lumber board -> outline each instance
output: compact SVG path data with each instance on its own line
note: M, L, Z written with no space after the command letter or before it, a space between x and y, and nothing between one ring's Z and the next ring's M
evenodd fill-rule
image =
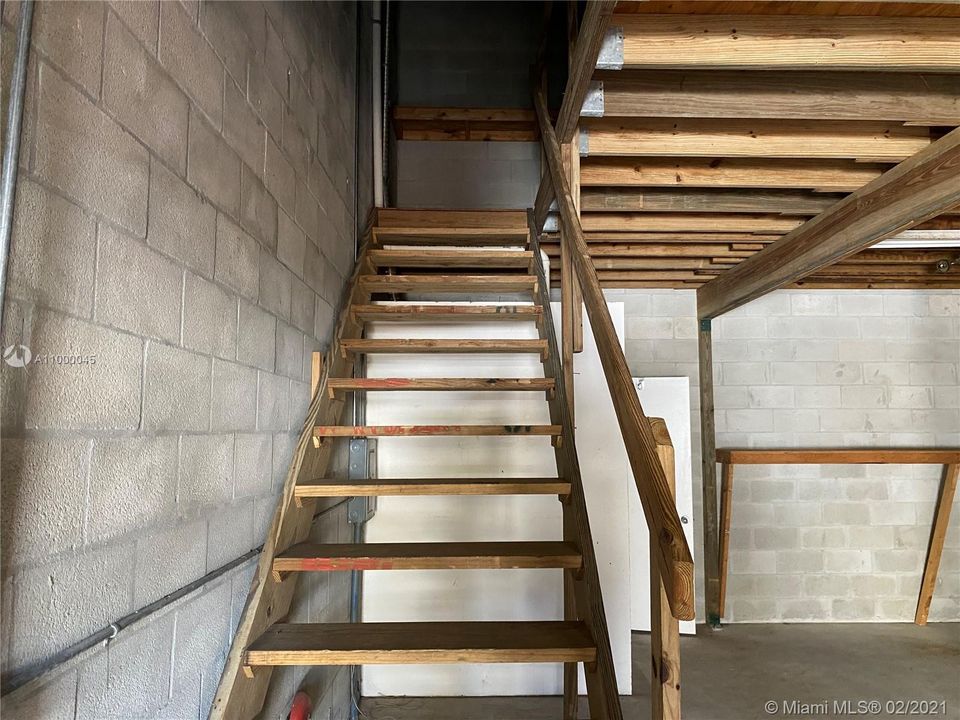
M518 541L514 542L441 542L332 544L300 543L279 554L272 565L275 572L322 572L356 570L405 570L540 568L566 568L579 569L582 565L581 554L574 544L562 542Z
M808 189L829 192L852 192L881 176L888 166L883 164L861 163L849 160L814 160L794 159L787 161L741 158L588 158L581 160L581 186L714 187Z
M539 321L542 316L542 311L537 305L527 304L493 305L392 304L383 303L371 305L356 305L351 308L351 314L360 321L427 322L441 321L470 322L487 320L498 321L504 320Z
M489 425L389 425L367 426L315 426L313 435L318 439L334 437L387 437L422 436L559 436L561 427L554 425Z
M926 625L938 574L948 524L960 474L960 464L952 463L945 467L938 494L920 588L915 616L915 625Z
M495 391L499 392L540 391L548 392L554 389L554 380L546 378L375 378L364 377L332 379L328 384L328 390L332 393L340 392L399 391Z
M844 258L939 214L960 203L960 129L956 129L784 237L698 290L698 311L701 317L715 317L777 288L799 280Z
M245 659L248 666L269 665L347 665L376 664L570 662L593 662L596 656L594 644L585 626L578 622L523 621L519 622L402 622L294 624L276 624L248 648Z
M565 228L581 287L584 300L598 347L598 351L649 527L656 533L672 613L681 620L694 617L693 578L693 561L683 533L678 514L657 454L652 430L633 387L632 377L607 308L596 270L592 266L578 215L563 168L560 146L550 123L543 90L534 87L534 102L541 128L544 150Z
M634 232L729 232L773 234L779 233L783 234L800 226L806 221L805 217L793 217L770 214L753 214L749 213L729 214L695 213L630 213L598 212L600 213L582 213L581 224L585 232L611 232L615 231Z
M398 106L393 109L393 125L398 140L455 140L478 141L536 141L540 135L533 111L517 108L410 107Z
M364 275L359 278L359 284L365 290L372 293L417 292L461 293L480 292L519 292L532 290L536 282L536 278L528 275L470 275L466 274L446 275L435 274L411 275Z
M545 342L534 339L349 339L341 343L341 349L345 354L399 353L496 354L531 353L545 355L548 349Z
M960 449L896 448L780 449L753 449L726 448L717 450L717 462L743 465L744 464L960 464Z
M698 68L731 69L855 70L902 72L955 72L960 69L960 18L917 18L780 16L721 15L614 15L610 25L623 27L624 39L623 67L630 68L693 69Z
M617 5L615 13L624 13L663 14L661 13L788 15L809 15L832 16L836 15L914 17L960 17L960 5L953 4L950 0L935 2L927 0L712 0L621 0Z
M690 189L631 188L627 187L588 187L581 194L581 211L586 212L627 212L758 213L774 213L792 215L817 215L843 197L839 194L828 194L789 190Z
M455 230L459 234L464 234L469 230L487 231L491 229L512 230L526 237L526 214L524 210L448 210L401 208L377 208L376 213L376 224L381 228L388 228L396 230L411 228L416 230L428 228L443 230Z
M570 481L558 478L476 478L466 477L462 478L386 478L346 481L331 479L308 480L298 483L295 489L297 497L401 496L484 495L567 495L570 491Z
M865 121L893 121L918 125L945 126L960 125L960 74L935 74L856 72L819 72L626 70L622 71L598 71L593 78L603 83L605 117L721 118L802 120L811 119Z
M705 600L706 621L712 627L719 627L721 621L720 604L720 559L717 508L718 499L717 488L717 464L712 326L712 322L701 320L698 327L698 370L700 405L701 461L703 524L702 530L704 554Z
M869 159L876 162L899 162L931 144L930 128L915 126L906 127L896 122L879 123L859 121L668 118L584 118L583 123L588 156L745 157L768 158Z
M528 268L533 256L529 251L513 250L438 250L421 248L414 250L406 249L370 250L370 259L376 267L431 268L466 267L473 268L483 267L496 268Z

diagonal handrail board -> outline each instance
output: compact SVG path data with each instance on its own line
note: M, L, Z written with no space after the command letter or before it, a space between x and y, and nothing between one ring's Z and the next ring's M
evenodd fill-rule
M622 716L599 575L574 437L574 429L564 383L560 381L558 342L536 230L534 215L530 212L530 245L534 252L534 267L540 279L535 297L542 307L544 321L539 327L540 336L547 341L552 351L543 365L545 377L555 380L555 395L548 400L551 422L561 426L563 437L569 439L555 448L559 475L572 483L563 513L564 539L574 541L581 550L583 567L582 578L573 584L577 614L590 628L597 651L597 658L593 668L584 668L588 687L588 700L592 716L609 720L620 720Z
M563 171L560 145L550 121L542 89L534 82L534 103L540 123L543 146L553 184L557 188L562 221L567 231L563 237L574 263L609 388L649 528L657 538L664 576L664 582L672 613L679 619L693 619L695 614L693 572L693 561L663 468L658 457L653 432L632 385L632 378L608 310Z
M313 428L317 423L332 424L339 421L344 407L344 400L330 397L327 388L329 378L352 374L352 364L339 353L339 340L344 337L359 337L362 328L352 317L349 311L353 302L370 298L356 284L361 271L370 271L366 244L362 249L341 308L338 329L328 350L323 375L308 409L271 525L266 538L247 600L231 646L210 712L209 720L247 720L256 716L262 708L272 673L272 667L260 667L252 678L243 673L243 659L247 646L268 627L286 615L292 601L299 573L288 575L279 583L272 578L273 556L308 538L317 502L314 498L295 501L294 492L298 479L324 477L329 464L333 443L324 443L317 449L313 442Z
M960 129L955 129L838 202L833 206L704 285L696 292L699 318L713 318L778 288L799 280L846 257L941 213L960 203Z

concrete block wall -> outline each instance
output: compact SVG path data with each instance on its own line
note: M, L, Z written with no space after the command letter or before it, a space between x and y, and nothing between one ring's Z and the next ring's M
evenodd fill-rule
M25 345L34 357L26 367L2 366L2 665L5 675L33 667L103 626L205 575L262 544L309 400L311 352L326 348L345 281L352 269L358 220L354 197L357 105L357 5L331 2L45 2L36 4L14 232L2 345ZM254 569L250 561L56 672L25 706L4 705L4 717L125 718L205 718ZM340 578L310 578L301 617L344 617L348 590ZM286 716L286 703L305 673L280 672L264 717ZM341 702L346 676L328 673L315 683L314 697ZM4 87L9 81L9 52L19 6L3 3ZM343 507L321 518L316 532L346 539Z
M797 447L958 446L960 437L960 291L777 291L713 321L717 447ZM791 622L912 621L942 467L823 465L819 466L738 466L735 473L727 616L733 622ZM608 299L626 303L626 356L634 376L686 375L691 381L695 515L702 519L699 444L699 413L696 305L694 291L607 291ZM931 620L960 621L960 523L951 522L931 611ZM703 617L701 564L697 612ZM702 535L698 529L696 554L702 559Z

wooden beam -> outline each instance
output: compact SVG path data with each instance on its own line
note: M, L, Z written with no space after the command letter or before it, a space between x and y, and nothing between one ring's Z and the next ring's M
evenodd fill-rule
M952 506L960 474L960 462L946 465L939 491L919 595L915 618L915 624L926 625L934 591Z
M843 258L937 215L960 202L960 130L958 128L886 173L727 273L698 290L698 311L701 317L715 317L775 289L796 281Z
M623 213L602 212L584 214L581 219L582 226L586 232L606 232L613 231L636 232L698 232L785 233L802 225L807 219L787 216L742 213L737 214L687 213Z
M628 70L624 71L598 71L593 78L604 83L604 117L673 117L706 118L806 119L873 121L893 121L918 125L960 126L960 75L895 73L796 72Z
M730 464L921 464L960 464L960 449L914 448L817 449L753 449L725 448L717 451L718 462Z
M581 145L589 156L746 157L843 159L865 159L876 162L899 162L911 156L931 143L931 133L927 127L906 127L898 123L803 120L666 118L584 118Z
M623 68L696 69L700 68L727 69L858 70L904 72L955 72L960 70L960 18L906 18L783 16L716 15L614 15L610 25L622 27L624 35Z
M774 213L794 215L816 215L843 198L840 194L820 194L807 191L785 190L689 189L630 188L626 187L588 187L581 192L581 207L583 212L674 212L749 213Z
M720 555L718 616L722 619L726 613L725 602L728 570L732 508L732 497L734 477L733 464L725 461L722 465L721 483L719 551Z
M888 166L879 164L859 163L849 160L806 160L798 159L783 161L741 158L584 158L581 162L581 186L716 187L810 189L831 192L851 192L882 175Z
M513 108L403 107L395 107L393 111L393 125L398 140L456 140L479 141L537 141L539 134L534 113L530 110Z
M543 91L537 86L534 90L534 101L544 141L544 150L552 181L556 189L563 223L566 230L565 240L569 243L604 371L648 524L659 541L659 551L671 610L677 619L692 619L694 615L693 576L693 562L664 472L657 455L653 432L633 387L632 377L608 310L597 275L590 261L587 246L563 168L560 146L550 122Z

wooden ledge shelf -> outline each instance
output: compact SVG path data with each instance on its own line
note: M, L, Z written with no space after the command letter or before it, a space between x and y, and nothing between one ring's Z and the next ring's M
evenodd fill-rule
M561 663L594 662L597 654L594 643L584 623L567 621L525 622L436 622L277 624L267 629L246 651L244 661L251 671L254 666L317 665L467 663L516 663L539 662Z
M561 478L496 478L399 478L352 480L319 479L297 484L294 490L295 498L373 496L444 496L449 495L466 496L511 495L550 495L567 496L571 490L571 483Z
M960 448L868 448L846 449L747 449L725 448L716 450L716 458L721 467L719 542L719 617L724 615L729 555L734 476L733 466L739 465L826 464L919 464L944 466L944 472L939 489L915 616L915 625L926 625L938 573L952 505L960 474Z

